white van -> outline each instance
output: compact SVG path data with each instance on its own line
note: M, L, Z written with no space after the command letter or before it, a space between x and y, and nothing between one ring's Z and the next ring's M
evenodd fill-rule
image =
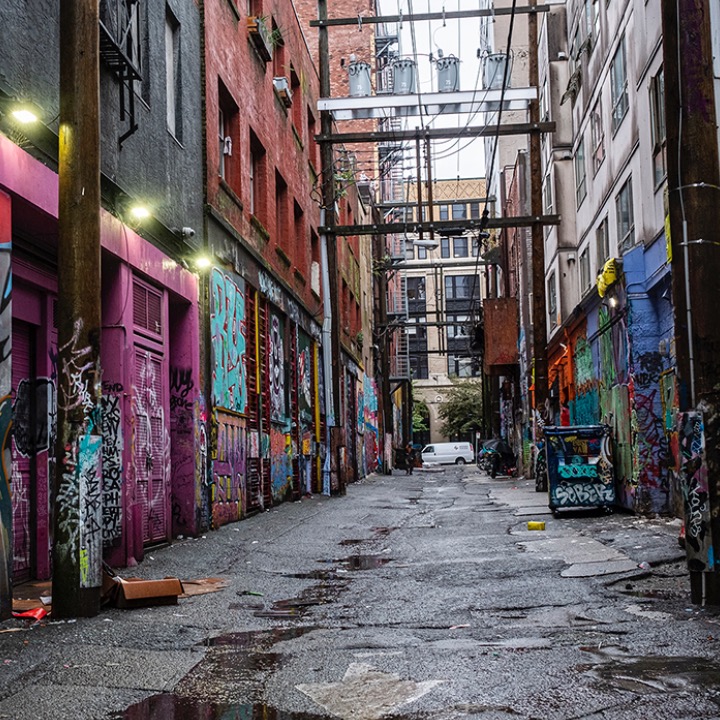
M460 465L474 462L475 456L471 443L467 442L446 442L427 445L422 451L422 459L423 465L455 464Z

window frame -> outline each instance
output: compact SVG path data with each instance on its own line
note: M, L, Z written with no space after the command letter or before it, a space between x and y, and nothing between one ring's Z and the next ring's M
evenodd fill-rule
M612 126L613 134L617 131L628 113L629 107L628 88L627 57L625 45L625 38L624 34L621 38L611 63L610 73L612 108ZM623 72L621 78L619 71Z
M634 211L632 189L632 176L629 176L618 192L615 197L616 213L616 224L618 244L618 250L621 255L631 248L635 245L634 222ZM627 224L623 218L623 214L627 214ZM626 208L621 207L624 203L628 204Z
M550 274L547 281L547 311L549 318L551 328L555 328L558 324L557 317L557 294L556 273L554 269Z
M650 96L651 130L654 182L656 188L667 178L667 128L665 114L664 68L661 67L656 75L651 78L649 92Z
M581 136L574 156L575 183L576 197L576 207L579 208L587 195L587 178L584 145L584 136Z

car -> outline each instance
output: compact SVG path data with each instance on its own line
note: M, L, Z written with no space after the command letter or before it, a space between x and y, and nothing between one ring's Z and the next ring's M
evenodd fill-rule
M468 442L459 441L457 442L451 442L433 443L426 446L422 451L422 461L424 466L428 466L446 464L452 464L463 465L469 463L473 463L475 459L475 454L472 444Z

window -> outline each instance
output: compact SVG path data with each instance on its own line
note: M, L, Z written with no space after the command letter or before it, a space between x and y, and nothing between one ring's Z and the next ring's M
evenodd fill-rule
M591 130L592 152L593 172L596 174L605 157L604 133L602 119L602 109L600 101L598 99L591 114Z
M587 246L580 254L579 264L580 268L580 282L581 294L584 294L589 289L591 281L590 270L590 258Z
M462 338L467 338L469 334L470 317L466 314L459 315L457 314L449 314L445 316L448 323L447 328L447 336L448 340Z
M550 320L551 327L554 328L557 324L557 301L556 278L554 270L550 275L547 284L547 310Z
M425 301L426 296L426 290L425 292L426 282L424 277L408 277L406 281L406 286L407 296L409 300Z
M473 275L464 275L462 276L451 276L445 278L445 296L446 300L451 300L477 298L479 297L480 282L478 277Z
M305 226L304 213L302 207L298 204L297 200L293 199L293 210L294 232L295 240L297 248L305 248L306 246Z
M449 219L448 210L448 206L446 205L440 205L439 211L440 215L439 219L442 221L443 220L447 220Z
M318 164L318 145L315 139L316 133L316 120L309 106L307 108L307 118L308 136L307 140L308 154L308 159L315 169Z
M450 258L450 239L444 236L441 240L441 258Z
M289 246L288 207L288 187L286 182L282 176L275 170L275 217L276 223L275 236L275 240L278 246L285 247Z
M267 181L265 177L266 171L266 154L264 148L252 131L251 132L250 144L251 152L250 172L249 183L250 203L249 212L263 222L265 218L266 204L265 194Z
M236 145L239 129L239 120L238 107L223 83L219 80L218 85L218 150L219 154L218 167L218 175L235 193L239 193L240 181L240 174L239 150Z
M181 140L182 130L180 70L180 25L168 8L166 8L165 41L166 83L166 117L168 130L176 139Z
M634 245L634 220L632 198L632 181L630 177L623 186L616 197L617 231L618 247L621 254Z
M553 198L552 179L549 172L544 179L542 188L543 206L545 214L550 215L553 211ZM546 226L546 233L548 229Z
M612 107L612 127L614 133L622 122L628 110L628 89L626 63L625 40L623 36L613 59L611 67L611 85Z
M418 249L418 259L421 260L427 259L427 248L425 247L419 246Z
M472 257L477 257L480 253L481 246L479 238L476 236L472 238L472 244L471 253Z
M452 239L453 243L453 257L468 257L468 239L465 237L455 237Z
M586 184L586 174L584 148L584 139L581 138L576 151L574 160L575 168L576 192L576 202L578 208L585 198L587 193Z
M290 75L291 96L293 100L292 105L292 121L297 134L302 142L302 132L303 128L302 119L303 104L302 99L302 90L300 80L294 68L291 65Z
M548 89L547 80L544 80L541 92L539 105L540 111L540 122L548 121L550 115L549 111L548 96ZM545 137L544 133L541 137Z
M480 204L476 202L472 202L474 203L470 203L470 219L480 219Z
M480 365L477 358L448 354L448 375L460 377L474 377L480 375Z
M600 273L605 263L610 258L608 220L607 215L599 225L596 230L597 269L598 274Z
M452 204L452 219L455 220L461 219L460 220L466 219L466 204Z
M654 181L656 186L660 184L666 175L666 136L664 86L664 73L662 69L651 81L650 90L650 102L652 130Z

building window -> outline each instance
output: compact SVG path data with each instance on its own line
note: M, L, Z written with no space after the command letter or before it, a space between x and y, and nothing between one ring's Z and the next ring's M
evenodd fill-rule
M286 182L282 176L275 170L275 208L276 230L275 240L277 245L281 247L287 247L289 238L288 205L288 187Z
M452 220L462 220L466 219L466 204L452 204Z
M176 139L181 140L182 134L180 67L180 25L169 9L166 7L165 41L166 81L166 117L168 130Z
M239 129L239 114L237 105L223 83L219 81L218 86L218 142L219 152L218 175L235 193L239 193L240 185L240 158L239 149L236 145Z
M611 67L611 85L612 107L612 127L614 133L622 122L628 110L628 89L625 44L625 39L623 36L613 59Z
M653 151L654 181L656 186L660 184L666 176L666 135L665 112L664 83L664 73L662 69L651 81L650 92L651 124Z
M450 239L444 236L441 240L441 258L450 258Z
M448 340L463 338L468 338L468 330L470 323L470 319L469 315L465 314L460 315L456 314L449 314L445 316L448 323L447 328L447 336Z
M598 99L591 114L591 129L592 151L593 172L596 173L604 160L605 156L604 133L602 118L602 109L600 101Z
M317 168L318 164L318 144L315 139L316 133L316 120L309 106L307 106L307 119L308 135L307 140L308 158L313 168Z
M590 260L589 249L586 247L580 254L579 264L580 268L580 277L581 295L585 293L589 289L591 281L590 266Z
M632 181L630 177L623 186L616 197L617 230L618 246L620 253L622 254L634 245L634 219L632 197Z
M418 259L421 260L427 259L427 248L425 247L419 246L418 249Z
M472 239L471 254L472 257L476 257L480 255L481 247L480 239L475 235Z
M597 269L598 274L601 272L606 262L610 257L609 241L608 220L607 215L599 225L596 230Z
M472 202L474 203L470 203L470 219L480 219L480 204L476 202Z
M480 366L479 361L475 358L450 354L448 356L448 375L459 377L475 377L480 375Z
M548 121L550 116L548 98L548 87L547 80L544 80L542 87L539 104L540 110L540 121L543 122ZM545 135L540 136L544 139Z
M574 161L575 169L576 191L576 202L578 208L585 198L587 193L586 182L586 174L584 148L584 139L581 138L576 151Z
M428 358L427 354L421 354L413 355L411 354L409 358L412 377L414 379L428 379L429 375L428 368Z
M266 153L264 148L256 136L251 132L250 147L251 151L250 166L249 188L250 200L250 214L256 217L261 221L265 220L266 201L265 194L267 181L265 176L266 172Z
M449 215L448 214L449 210L447 205L440 205L439 211L440 215L439 219L442 221L444 220L448 220L449 219Z
M445 296L446 300L470 299L479 297L480 284L479 279L476 275L460 275L456 276L450 276L445 278Z
M453 240L453 257L468 257L468 238L460 236L462 237L455 237L451 240Z
M300 80L295 70L291 64L290 73L290 82L292 102L292 121L297 134L302 142L303 125L302 120L303 105L302 98L302 89Z
M419 301L425 301L426 297L426 289L425 291L426 283L425 278L421 277L408 277L406 280L406 289L408 300Z
M547 284L547 311L549 316L551 329L557 326L557 301L556 278L554 270L550 275Z

